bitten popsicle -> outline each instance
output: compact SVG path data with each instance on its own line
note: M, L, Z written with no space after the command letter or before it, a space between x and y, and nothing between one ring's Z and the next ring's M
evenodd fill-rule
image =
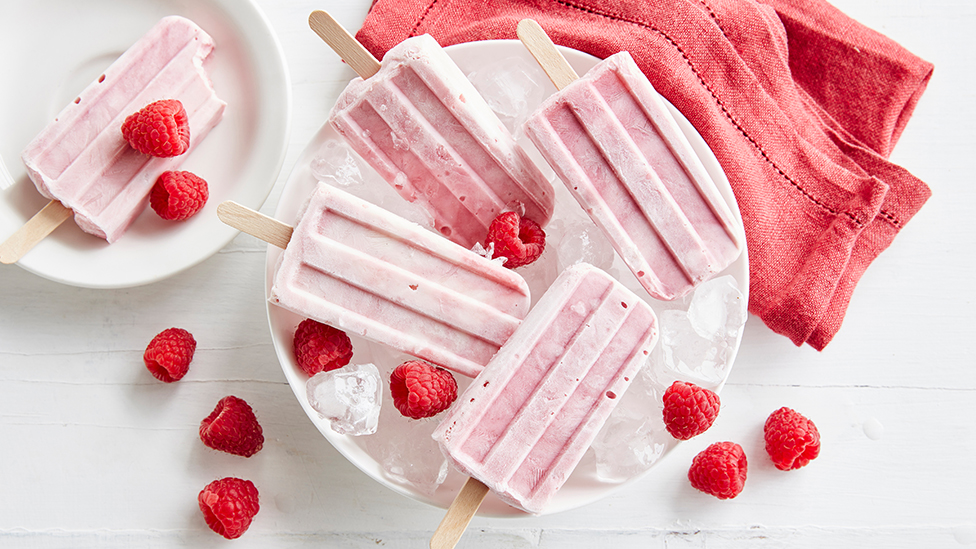
M648 304L605 272L583 262L569 268L560 275L477 378L458 399L432 435L450 461L460 471L473 478L467 482L486 485L505 502L531 513L540 513L570 475L643 364L658 339L657 317Z
M270 298L271 302L302 315L392 347L470 377L475 377L518 326L530 308L530 293L523 277L414 223L327 184L319 182L291 235L285 225L283 238L266 240L285 248L275 272ZM253 230L234 221L227 202L218 207L218 214L226 223L261 237Z
M53 200L48 208L71 210L79 228L113 243L121 236L146 206L149 192L160 173L180 167L189 153L167 158L150 157L130 147L122 136L120 129L125 117L160 99L178 99L188 114L191 152L221 119L226 105L215 93L203 64L215 47L212 38L192 21L178 16L170 16L162 19L114 62L27 145L21 156L29 175L41 194Z
M651 296L665 300L676 299L729 266L741 253L743 241L741 228L713 181L663 101L627 51L605 58L580 79L534 20L522 20L517 33L560 90L544 102L526 121L525 132L596 224L605 232L615 249Z
M554 209L554 189L457 65L430 35L411 37L388 51L380 64L352 38L337 45L333 37L344 32L325 12L314 12L309 23L344 58L352 57L342 49L356 48L358 59L368 58L364 64L351 64L361 76L345 87L330 114L329 122L351 147L408 201L417 202L428 210L438 231L461 246L469 247L484 240L492 220L506 210L513 210L545 227Z

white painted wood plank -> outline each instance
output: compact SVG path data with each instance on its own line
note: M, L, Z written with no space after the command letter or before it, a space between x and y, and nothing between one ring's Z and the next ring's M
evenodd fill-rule
M976 331L976 293L969 279L976 265L976 191L970 167L976 128L976 4L966 0L833 0L835 6L937 65L935 75L891 159L932 185L934 197L866 273L856 291L841 332L823 353L796 347L752 318L723 399L723 410L712 431L680 447L646 477L585 508L545 517L513 520L476 518L459 547L769 548L858 547L951 547L976 545L976 470L970 465L976 449L976 377L969 342ZM270 342L263 300L264 244L242 235L213 258L169 280L141 288L104 292L60 286L10 266L0 272L0 547L214 547L223 541L207 529L195 505L196 493L213 478L235 474L255 481L262 493L262 512L236 547L422 547L443 512L395 494L357 470L325 441L304 415L285 382ZM304 146L323 123L335 97L353 74L306 26L311 9L328 9L346 28L358 29L370 2L329 0L313 7L293 0L258 0L283 43L293 81L292 133L283 169L262 213L273 214L281 189ZM793 406L815 420L824 437L823 455L805 469L786 473L775 470L763 457L760 428L767 413L782 405ZM199 422L226 393L244 397L254 406L267 437L265 449L247 460L205 449L195 434ZM692 490L683 476L693 455L715 439L740 441L750 458L750 474L743 495L725 503ZM174 324L192 330L200 346L187 378L166 386L150 377L141 362L142 350L155 333Z

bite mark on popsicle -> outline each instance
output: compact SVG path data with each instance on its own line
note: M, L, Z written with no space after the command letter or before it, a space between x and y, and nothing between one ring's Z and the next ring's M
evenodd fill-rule
M164 18L128 49L94 82L79 94L80 102L70 102L27 146L21 155L28 173L41 194L70 208L79 227L112 243L119 238L146 206L150 190L160 173L178 168L187 154L165 158L150 157L130 147L119 130L126 117L154 101L165 99L178 99L186 111L190 137L186 154L196 147L222 118L226 104L216 94L203 63L215 48L212 38L190 20L175 15Z

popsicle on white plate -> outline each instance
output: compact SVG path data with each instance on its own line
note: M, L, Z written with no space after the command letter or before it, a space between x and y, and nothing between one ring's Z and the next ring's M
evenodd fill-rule
M530 311L529 315L452 407L433 434L451 463L459 470L487 486L505 502L531 513L540 513L570 475L647 358L658 337L657 317L648 304L605 272L583 262L565 270Z
M87 232L114 243L146 207L150 189L161 172L177 169L196 146L222 118L226 103L217 97L203 64L214 49L214 40L192 21L177 15L162 19L116 60L27 145L21 156L28 173L40 193L72 210L77 225ZM190 131L190 148L184 155L166 158L151 157L136 151L123 139L120 129L125 117L160 99L176 99L182 102L188 116Z
M484 241L491 221L506 210L513 210L545 227L554 209L554 189L457 65L430 35L422 35L407 39L387 52L381 63L368 64L344 90L330 113L329 122L354 150L407 200L423 205L432 217L437 231L466 248ZM315 12L310 19L313 28L335 24L324 12ZM316 30L345 58L351 54L341 51L320 27ZM356 44L360 57L371 55Z
M627 51L607 57L579 79L536 22L524 19L518 26L519 35L559 89L526 120L525 132L596 224L605 232L615 249L650 295L658 299L672 300L688 293L692 288L728 267L740 254L744 243L740 226L713 181L663 101Z
M327 184L319 183L309 200L276 268L270 299L274 303L299 314L392 347L464 375L475 377L514 331L528 312L531 297L525 280L517 274L414 223Z

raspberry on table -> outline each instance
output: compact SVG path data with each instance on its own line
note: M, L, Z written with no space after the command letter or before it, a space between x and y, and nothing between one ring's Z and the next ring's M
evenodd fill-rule
M244 400L234 396L227 396L220 400L211 414L201 421L199 432L200 437L204 444L213 449L245 457L250 457L259 451L263 446L264 438L262 429L250 405Z
M771 414L767 419L764 426L764 435L766 451L777 468L781 470L797 469L806 465L820 454L820 436L818 430L812 421L790 408L782 407Z
M121 127L122 136L133 148L142 153L157 157L172 157L182 155L189 149L190 133L188 117L183 105L179 100L167 99L151 103L137 112L127 116Z
M435 367L423 361L411 360L404 363L395 368L390 377L390 387L395 407L405 416L415 419L420 419L434 416L447 409L457 397L457 384L452 374L444 369Z
M741 446L732 442L718 442L712 444L695 456L688 473L688 477L693 487L701 491L721 499L730 499L736 497L743 489L747 474L747 458Z
M353 352L351 341L346 333L331 326L309 319L305 319L298 326L294 335L294 349L296 360L301 369L310 377L322 371L329 371L340 368L348 364L352 358Z
M175 382L183 377L187 372L196 348L196 342L192 335L186 330L173 327L162 331L151 340L144 353L144 363L151 374L158 379L167 383Z
M196 214L203 208L209 197L209 191L207 181L188 171L167 171L160 174L150 192L150 206L163 219L175 221L182 221Z
M232 477L228 477L211 482L198 494L198 503L207 524L213 531L228 539L235 539L241 536L249 527L253 518L260 510L258 490L251 481Z
M688 440L706 431L714 423L720 408L720 400L718 394L694 384L680 381L675 381L666 391L663 397L663 417L666 428L673 437L679 440Z
M518 213L509 211L501 214L494 219L489 226L488 234L484 246L489 249L493 245L493 258L506 257L504 266L511 269L530 264L539 258L545 249L545 232L537 223L529 219L520 217Z

